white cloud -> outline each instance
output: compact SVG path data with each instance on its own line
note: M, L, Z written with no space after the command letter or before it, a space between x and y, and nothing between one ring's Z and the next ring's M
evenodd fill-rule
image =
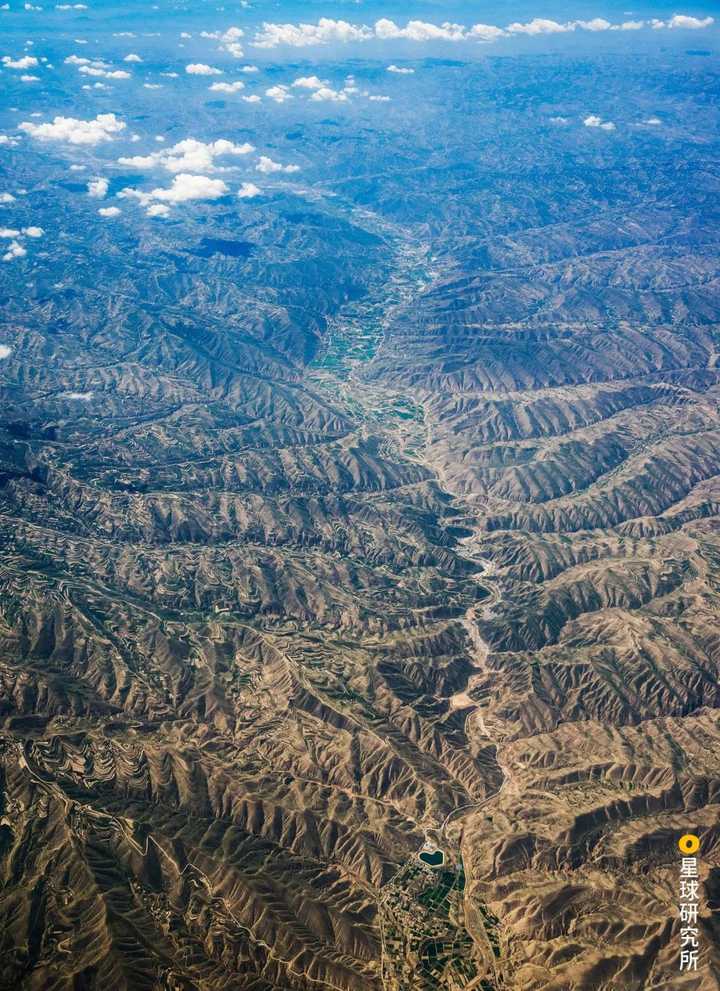
M241 70L243 73L250 74L259 73L259 68L254 65L244 65Z
M109 182L106 178L100 177L89 182L87 188L89 196L93 198L103 199L107 194L109 186Z
M201 63L194 63L186 65L185 70L186 74L208 76L221 75L222 71L214 67Z
M252 43L255 47L269 49L284 45L295 47L341 43L402 39L417 42L447 41L452 42L466 41L493 42L501 38L516 35L536 36L541 35L566 34L578 31L596 32L626 30L637 30L646 26L654 28L687 28L696 29L708 27L714 22L712 17L698 18L678 13L667 21L654 19L649 22L630 20L615 25L602 17L564 22L538 17L526 22L513 22L505 28L495 25L477 23L469 28L453 22L433 23L412 19L403 26L388 18L381 18L372 26L322 18L315 24L302 23L296 24L265 22L255 35Z
M4 344L0 344L0 360L7 359L12 353L12 348Z
M455 41L464 40L466 31L462 25L446 22L440 25L414 20L409 21L404 28L399 27L394 21L384 18L375 22L375 35L382 40L395 39L404 39L421 42L438 40Z
M163 77L168 78L179 78L179 74L176 72L171 71L169 72L162 72L159 74Z
M22 229L22 234L28 237L35 238L39 238L43 236L45 232L43 228L36 226L30 226Z
M143 88L150 90L158 90L164 87L160 84L156 83L147 83L147 82L143 84Z
M312 93L311 100L318 102L346 102L348 98L347 94L342 91L337 91L327 86L323 86Z
M593 128L597 128L609 131L615 130L615 124L611 122L604 122L600 116L595 115L591 115L586 117L583 122L586 127Z
M113 218L119 216L122 212L119 208L114 206L105 207L98 209L98 214L105 218Z
M365 26L356 26L345 21L321 18L316 25L308 24L279 24L265 22L255 36L253 46L259 48L274 48L280 45L289 45L293 47L303 47L334 42L365 41L373 36L372 30Z
M0 228L0 239L11 239L19 237L21 232L17 229L9 228Z
M391 97L384 95L370 95L369 98L370 102L390 102Z
M10 69L22 70L39 66L39 62L37 58L33 56L25 56L15 59L10 56L3 56L1 60L4 67Z
M253 95L243 96L242 98L245 102L250 103L261 103L261 97L253 93Z
M7 204L15 202L15 196L7 192L0 192L0 204Z
M534 18L532 21L525 23L514 22L507 27L507 31L512 34L523 34L532 35L562 33L571 31L575 28L570 24L562 24L553 20L541 18Z
M261 194L261 190L253 182L244 182L238 191L238 198L244 199L249 198L253 198Z
M507 32L501 28L493 25L479 23L472 26L468 33L468 38L482 42L493 42L500 38L506 36Z
M164 218L170 216L170 208L164 204L156 203L149 206L146 211L146 215L149 217L160 218Z
M691 16L679 14L675 14L667 23L667 27L671 29L681 28L684 29L692 29L696 30L711 26L714 22L714 18L710 16L701 19Z
M586 21L579 21L573 22L573 27L577 27L591 32L604 31L610 30L612 26L611 23L604 19L599 17Z
M123 61L127 63L142 63L142 58L138 54L134 53L130 53L124 57Z
M292 94L289 91L288 87L283 85L277 85L267 89L265 92L268 97L278 103L282 103L293 98Z
M662 120L657 117L651 117L643 121L644 124L648 126L658 126L662 124Z
M27 74L23 74L20 78L21 82L25 83L29 83L39 81L40 77L33 75Z
M130 198L138 200L142 206L147 207L149 216L166 216L168 212L168 205L193 201L214 201L230 193L224 180L211 178L207 176L182 173L175 176L170 187L166 188L159 187L147 192L127 187L118 194L120 198ZM161 211L154 208L162 205Z
M56 5L55 9L63 11L68 10L84 10L88 9L87 5L80 3L74 4L60 4Z
M75 145L96 145L102 142L112 140L118 134L124 130L126 126L114 113L98 114L94 120L86 121L70 117L56 116L52 123L35 124L31 122L22 122L18 128L39 141L60 141Z
M72 391L65 394L65 398L72 400L87 402L91 400L93 396L93 391L83 392L78 392Z
M412 68L406 67L402 67L392 64L387 67L387 71L391 73L404 75L409 74L414 74L415 70Z
M300 171L300 167L296 165L289 165L285 166L272 160L272 159L266 156L261 156L259 162L256 167L256 170L264 174L281 173L294 173Z
M17 241L13 240L6 251L2 256L3 262L9 262L15 259L23 257L27 255L26 249Z
M81 65L78 70L81 74L93 77L99 77L111 79L120 79L125 80L131 78L131 74L124 70L114 70L101 68L96 65Z
M239 41L244 35L243 30L237 27L231 27L220 36L221 45L219 50L225 51L236 58L242 58L245 53Z
M213 142L205 143L193 138L187 138L170 147L157 151L145 156L122 157L117 160L119 165L142 168L162 167L172 173L210 171L216 171L215 158L225 156L240 157L249 154L255 150L254 146L247 142L239 145L224 139L219 139Z
M302 77L297 78L292 84L293 88L320 89L328 84L324 81L319 79L317 76L313 75L314 76Z
M218 82L214 83L209 87L210 91L229 93L235 93L244 89L245 84L241 81L237 81L233 82Z

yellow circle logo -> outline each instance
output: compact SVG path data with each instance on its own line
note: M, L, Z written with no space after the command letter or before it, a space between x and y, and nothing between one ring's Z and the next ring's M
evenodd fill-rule
M678 842L678 846L682 854L689 856L696 854L700 847L700 840L695 834L687 834L682 836Z

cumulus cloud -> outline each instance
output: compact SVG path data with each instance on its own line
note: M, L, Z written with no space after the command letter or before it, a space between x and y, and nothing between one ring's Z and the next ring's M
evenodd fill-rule
M26 83L36 82L39 81L40 77L33 75L27 74L23 74L20 78L21 82Z
M346 91L337 91L327 86L323 86L312 93L311 100L318 102L345 102L349 99Z
M273 48L283 44L295 47L303 47L321 44L367 40L373 36L372 30L365 26L353 25L345 21L321 18L316 25L304 23L298 24L279 24L265 22L255 36L253 46L259 48Z
M109 182L106 178L100 177L88 182L87 188L89 196L94 198L103 199L107 194L109 186Z
M72 400L87 402L91 400L93 395L93 391L84 392L80 392L72 391L65 394L66 398Z
M602 17L561 22L552 19L537 17L525 22L514 22L504 27L479 23L468 27L452 22L434 23L418 20L410 20L403 26L388 18L380 18L372 26L321 17L317 24L301 23L297 24L264 22L252 41L253 47L269 49L280 46L303 47L333 43L364 42L372 40L391 40L402 39L414 42L429 42L436 41L457 42L464 41L493 42L503 37L522 35L533 36L571 33L577 31L600 32L604 31L635 30L648 26L655 28L679 28L698 29L708 27L715 22L712 17L699 18L678 13L668 20L630 21L614 24Z
M170 187L165 188L159 187L147 192L131 188L124 189L118 196L138 200L146 209L148 216L157 217L169 216L170 205L194 201L214 201L228 194L230 190L223 180L201 175L182 173L175 176Z
M292 85L294 88L320 89L328 84L314 75L312 76L300 77L294 80Z
M122 212L119 208L114 206L98 208L98 214L105 218L113 218L119 216Z
M245 84L241 81L237 81L233 82L218 82L214 83L209 87L210 91L229 93L235 93L244 89Z
M606 31L611 29L612 25L605 19L597 17L588 21L579 20L579 21L573 22L573 27L593 32L596 31Z
M125 70L116 70L108 69L92 64L88 65L80 65L78 70L81 74L93 77L99 77L111 79L121 79L123 80L131 78L131 74Z
M192 75L210 76L221 75L223 70L221 70L203 63L192 63L185 66L185 73Z
M265 92L268 97L278 103L282 103L293 98L292 94L289 92L289 88L284 85L277 85L267 89Z
M237 27L231 27L220 36L220 49L227 52L235 58L243 58L244 52L240 40L244 35L244 31Z
M523 34L532 35L561 33L573 30L570 24L562 24L554 20L541 18L534 18L532 21L525 23L514 22L507 27L507 31L512 34Z
M507 35L506 31L496 26L479 23L474 25L469 29L467 37L472 40L483 42L493 42Z
M0 344L0 360L7 359L12 353L12 348L4 344Z
M261 98L256 94L241 97L245 102L250 103L261 103Z
M399 27L394 21L384 18L375 22L375 35L382 40L397 39L405 39L413 41L433 41L437 40L454 41L464 40L466 34L463 25L448 22L438 25L417 20L410 20L404 28Z
M146 168L161 167L172 173L210 171L216 171L215 158L227 156L237 157L249 154L256 149L249 143L238 144L222 139L207 143L189 137L171 147L143 156L122 157L117 160L120 165L145 169Z
M7 192L0 192L0 204L9 204L15 201L15 196Z
M3 56L1 61L3 66L9 69L22 70L39 66L39 60L33 56L25 56L14 59L10 56Z
M416 71L412 68L406 67L402 67L392 64L387 67L387 71L391 73L398 74L412 74Z
M137 54L135 53L130 53L124 57L123 61L127 63L140 63L144 60Z
M8 248L2 256L3 262L8 262L27 255L26 249L17 241L13 239Z
M259 162L256 167L256 170L264 174L283 173L295 173L300 171L300 167L296 165L283 165L274 161L269 157L265 156L261 156Z
M585 127L592 128L597 128L609 131L615 130L615 123L603 121L601 117L596 115L591 115L586 117L583 122Z
M341 90L334 90L327 81L313 75L296 78L291 87L312 91L310 99L317 102L325 101L338 102L346 102L349 96L359 91L355 86L347 85ZM273 97L281 102L290 96L287 92L287 87L282 87L283 93ZM266 92L271 95L270 91Z
M58 141L76 145L94 145L111 140L125 129L126 125L114 113L98 114L95 119L86 121L70 117L56 116L52 123L36 124L32 122L24 122L19 125L19 129L39 141Z
M244 182L238 191L238 198L244 199L249 198L253 198L261 194L261 190L253 182Z
M700 19L693 16L684 15L680 14L676 14L666 22L666 26L671 29L675 29L679 28L696 30L706 28L710 26L714 23L714 18L710 16Z

